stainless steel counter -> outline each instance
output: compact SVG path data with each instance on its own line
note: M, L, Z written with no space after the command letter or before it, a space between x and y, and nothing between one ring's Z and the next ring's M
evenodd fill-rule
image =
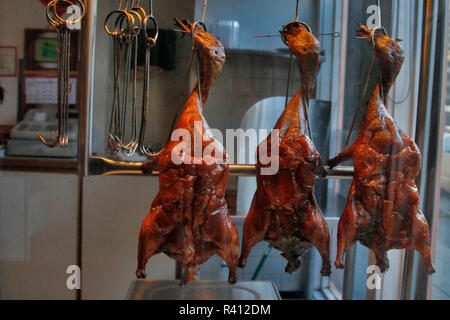
M281 298L275 284L271 281L238 281L234 286L225 281L205 280L198 280L185 287L179 287L179 281L171 280L157 280L137 279L132 282L128 291L126 298L128 300L281 300Z

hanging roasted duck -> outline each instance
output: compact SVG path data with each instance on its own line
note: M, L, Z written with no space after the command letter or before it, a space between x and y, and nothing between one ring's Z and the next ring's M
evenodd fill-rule
M374 44L374 53L378 58L381 79L375 86L356 139L352 145L329 162L330 167L334 167L346 160L353 159L355 173L348 197L346 206L339 222L336 267L343 268L343 257L348 248L358 241L372 250L376 258L376 262L383 273L390 267L386 252L392 249L415 249L420 253L425 261L427 271L431 274L435 271L431 263L429 229L426 219L419 208L419 196L415 180L421 169L421 155L416 143L403 132L386 109L388 94L404 62L404 53L398 41L360 24L358 36L366 39Z
M186 32L191 34L198 54L199 79L187 102L174 131L188 134L192 138L187 149L177 149L180 145L180 141L170 141L165 149L159 156L160 185L158 194L152 204L150 212L143 222L139 236L137 278L146 278L145 267L150 257L161 252L181 263L184 270L181 285L185 285L195 280L201 264L208 260L212 255L217 254L227 263L229 270L229 283L235 283L238 260L239 242L237 229L229 214L225 198L225 194L229 172L229 159L222 145L207 131L209 127L202 114L209 92L225 61L224 49L218 40L201 28L188 22L176 20L178 25ZM200 138L200 156L194 153L195 135ZM208 156L206 151L216 150ZM218 158L216 152L223 155ZM178 160L174 160L174 155Z
M323 276L330 275L329 244L329 232L327 224L314 196L314 185L317 171L320 164L320 156L308 134L307 111L310 95L315 83L319 65L320 44L311 32L306 24L296 21L284 26L281 35L285 43L298 60L302 79L300 88L285 109L268 138L257 147L257 189L244 225L243 240L239 266L244 267L252 247L257 243L264 240L280 251L287 260L286 272L291 273L299 269L302 254L313 246L317 248L323 260L321 272ZM262 169L268 165L262 163L260 155L270 153L273 147L274 140L279 146L279 171L274 175L262 175ZM279 132L279 137L272 139L275 132Z

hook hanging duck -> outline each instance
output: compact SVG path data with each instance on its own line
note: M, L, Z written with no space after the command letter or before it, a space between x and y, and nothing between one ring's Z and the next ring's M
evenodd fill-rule
M255 244L264 240L280 251L287 260L286 272L291 273L299 269L302 255L313 246L317 248L322 258L322 275L326 276L330 274L329 245L329 232L327 224L314 196L314 185L317 172L320 166L320 156L311 139L307 134L308 130L307 111L310 95L315 83L319 65L320 44L311 32L306 24L297 21L284 26L281 35L283 40L298 60L302 81L298 91L286 107L268 138L258 146L257 155L257 189L244 225L242 249L239 263L240 267L245 267L249 253ZM265 154L273 148L273 142L279 144L279 155L275 161L279 161L279 171L273 175L262 175L262 169L267 166L259 155ZM274 132L279 132L279 136L273 139Z
M225 62L224 48L217 39L201 28L186 21L175 20L185 32L191 33L195 47L198 51L199 79L186 104L182 114L175 128L175 132L185 132L191 137L199 136L201 140L200 155L192 151L196 149L194 138L186 148L178 150L180 142L171 140L158 158L160 175L159 192L152 204L150 212L143 222L139 236L137 278L146 277L145 267L148 260L154 255L161 252L181 263L184 270L181 284L186 285L195 280L201 264L208 260L212 255L217 254L227 263L229 270L229 283L235 283L238 260L239 242L237 229L230 216L225 198L225 194L229 173L229 159L222 145L208 131L209 127L202 113L210 91ZM205 156L206 149L215 151Z
M330 168L352 158L355 172L345 208L339 221L337 258L335 263L338 268L343 268L343 259L345 251L358 240L375 254L377 264L384 273L389 267L387 252L392 249L415 249L421 254L425 262L428 273L434 272L431 259L429 229L426 219L419 208L420 199L415 180L421 169L421 153L414 141L404 133L386 109L388 94L404 62L404 53L397 40L360 24L358 36L374 43L374 53L378 58L381 75L381 79L374 88L356 139L352 145L337 156L329 161Z

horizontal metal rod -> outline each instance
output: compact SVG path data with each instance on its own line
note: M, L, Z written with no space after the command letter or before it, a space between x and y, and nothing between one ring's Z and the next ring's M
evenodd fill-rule
M237 215L232 215L231 217L233 221L234 222L239 226L243 225L246 218L246 215L244 215L240 212L237 212ZM338 225L340 218L341 217L330 217L326 216L325 219L330 229L336 228Z
M105 157L92 157L89 162L89 174L92 175L102 176L113 175L145 175L156 176L160 174L156 169L150 173L145 173L144 166L145 162L130 162L110 159ZM240 165L230 164L230 176L257 176L257 170L255 165ZM326 178L334 178L345 179L345 178L352 179L354 171L352 167L346 166L348 167L339 167L332 169L325 167L327 173Z

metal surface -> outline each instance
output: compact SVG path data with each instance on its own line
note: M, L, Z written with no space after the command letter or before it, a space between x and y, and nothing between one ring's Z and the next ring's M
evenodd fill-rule
M7 156L21 156L67 158L75 158L77 155L77 143L78 121L78 110L74 110L70 111L67 123L67 145L63 148L50 148L42 143L39 138L39 135L48 141L52 139L51 135L53 131L58 128L58 111L54 109L31 109L25 114L25 119L16 125L10 132L10 138L7 143ZM46 120L39 121L41 117Z
M64 148L49 148L40 141L35 140L15 139L11 139L7 141L7 156L23 156L38 157L61 158L76 158L77 154L77 142L68 141Z
M104 157L92 157L89 162L89 174L92 175L104 176L111 175L149 175L156 176L160 174L156 169L150 174L144 174L143 168L144 162L131 162L111 159ZM230 165L230 176L256 176L257 170L255 165ZM343 178L351 179L353 176L353 167L339 167L332 169L325 167L325 171L327 172L327 178Z
M129 300L281 300L281 298L275 284L271 281L238 281L236 284L232 285L225 281L205 280L198 280L185 287L180 287L178 281L172 280L153 280L139 279L132 281L125 299Z

